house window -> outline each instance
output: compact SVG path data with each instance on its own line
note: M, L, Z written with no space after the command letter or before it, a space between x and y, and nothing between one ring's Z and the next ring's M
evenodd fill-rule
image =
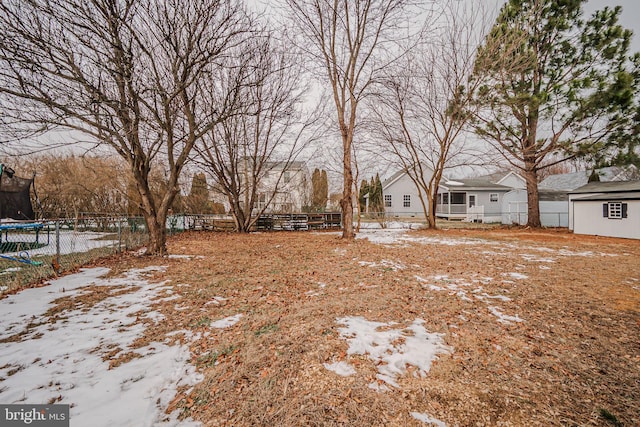
M490 202L498 202L498 194L496 193L491 193L490 196Z
M466 193L451 193L451 204L459 205L463 205L466 204Z
M443 193L442 196L442 204L449 204L449 193Z
M403 208L404 206L406 208L411 207L411 196L409 195L403 195Z
M603 204L603 217L606 217L610 219L618 219L627 218L627 203L615 202L611 202Z
M286 171L284 174L283 179L284 177L284 182L285 184L289 183L291 179L290 174L290 172Z
M384 194L384 203L385 207L391 207L392 205L392 197L390 194L386 194L385 196Z

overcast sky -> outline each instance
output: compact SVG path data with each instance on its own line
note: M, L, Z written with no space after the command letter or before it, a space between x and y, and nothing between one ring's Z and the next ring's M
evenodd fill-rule
M606 6L612 7L617 6L622 6L622 13L620 16L620 24L624 27L633 30L633 39L631 42L631 49L634 53L640 51L640 1L636 0L588 0L585 6L585 18L591 15L595 11L603 8Z
M633 30L634 34L631 47L634 52L640 51L640 0L590 0L586 2L585 11L585 17L591 15L596 10L602 9L606 6L613 7L618 6L622 6L622 12L620 18L620 22L623 27Z

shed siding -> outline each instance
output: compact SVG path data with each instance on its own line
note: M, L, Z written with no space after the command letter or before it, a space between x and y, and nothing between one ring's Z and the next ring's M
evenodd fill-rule
M603 217L603 205L607 201L573 201L573 229L575 233L581 234L640 239L640 201L636 200L623 201L628 205L628 217L621 219L612 219ZM614 197L610 201L616 201Z

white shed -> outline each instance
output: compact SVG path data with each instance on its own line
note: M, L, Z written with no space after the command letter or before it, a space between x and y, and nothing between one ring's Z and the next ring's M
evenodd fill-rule
M592 182L571 192L569 196L569 227L574 233L614 237L640 239L640 181L624 181L622 182Z

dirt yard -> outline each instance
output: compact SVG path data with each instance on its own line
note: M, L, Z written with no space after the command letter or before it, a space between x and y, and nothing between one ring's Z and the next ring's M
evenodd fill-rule
M354 243L343 242L335 233L284 232L243 235L204 232L180 234L169 241L170 258L160 261L169 268L156 279L168 280L178 298L164 301L156 308L166 316L164 322L150 324L139 345L169 338L191 343L192 361L205 377L192 390L181 390L169 407L208 426L445 426L640 426L640 242L574 235L564 231L491 230L395 231L362 232ZM401 356L425 331L434 346L416 352L435 351L425 366ZM104 262L117 273L136 266L158 264L158 260L133 257ZM391 339L365 337L344 325L359 323ZM376 357L374 349L386 345Z

